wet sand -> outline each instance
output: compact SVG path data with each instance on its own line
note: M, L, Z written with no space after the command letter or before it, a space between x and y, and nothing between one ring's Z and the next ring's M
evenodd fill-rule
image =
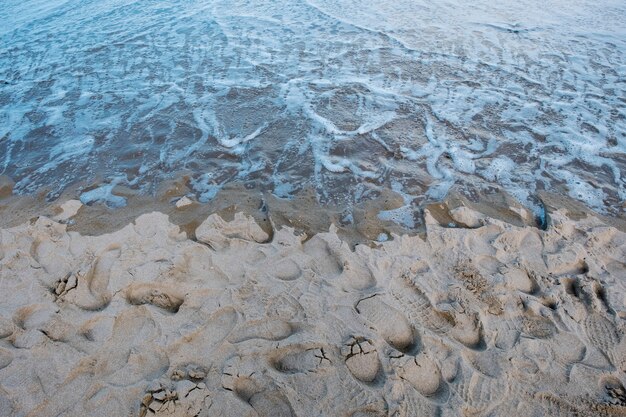
M433 202L414 208L415 227L411 228L378 217L381 211L396 209L404 205L403 197L390 190L384 190L376 198L353 205L343 206L320 203L315 190L305 189L292 199L281 199L267 191L250 184L234 183L226 186L209 203L198 203L189 184L189 176L182 175L173 180L162 183L151 195L121 186L114 189L114 195L126 198L127 206L118 208L109 208L103 204L83 205L68 225L68 230L92 236L118 231L141 215L155 211L166 214L172 223L178 226L192 239L198 225L211 214L215 213L230 221L236 212L240 212L253 217L263 230L271 235L275 229L287 226L310 237L319 232L327 232L332 223L336 226L338 235L352 246L376 240L383 234L411 235L424 234L424 207L442 224L454 227L468 227L462 220L455 217L450 213L459 207L467 207L491 217L518 226L544 227L543 221L504 192L498 189L469 198L463 194L463 190L454 188L443 202ZM75 199L90 186L83 184L76 184L65 191L57 200L46 201L47 190L42 190L38 195L22 196L11 195L11 180L0 175L0 227L13 227L28 221L34 221L40 216L55 217L64 202ZM578 202L563 195L545 192L538 194L544 206L546 215L561 208L567 209L570 217L577 219L589 216L596 216L606 223L622 231L626 231L626 220L622 217L604 216L595 212ZM191 203L180 210L175 203L184 196L188 196Z

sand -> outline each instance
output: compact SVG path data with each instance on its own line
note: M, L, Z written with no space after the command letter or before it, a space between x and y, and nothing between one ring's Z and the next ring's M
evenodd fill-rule
M160 212L143 214L122 229L94 237L67 230L81 205L69 200L57 214L0 230L0 416L9 416L455 416L595 416L626 415L624 319L626 315L626 234L593 216L570 219L565 209L551 213L547 230L502 222L467 207L457 207L448 214L462 227L447 227L426 209L424 237L391 234L386 242L351 246L337 235L337 228L310 236L284 226L270 234L250 217L238 212L228 221L213 213L189 235Z

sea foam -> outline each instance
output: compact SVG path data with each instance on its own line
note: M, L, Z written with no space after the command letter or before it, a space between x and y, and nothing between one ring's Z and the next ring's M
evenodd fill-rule
M116 204L108 187L114 183L151 191L158 182L182 171L192 172L191 184L202 202L213 198L224 185L234 181L253 182L285 199L307 187L314 187L320 199L348 205L394 185L408 203L400 211L380 214L406 223L421 203L442 198L454 187L469 194L500 187L540 214L541 205L536 196L542 190L563 192L601 212L623 215L626 190L623 174L626 149L626 5L619 1L544 2L535 0L493 2L429 1L374 2L353 0L263 1L133 1L105 0L96 2L7 0L0 14L0 172L15 179L17 193L32 193L45 186L53 198L71 183L106 179L101 188L83 193L83 201Z

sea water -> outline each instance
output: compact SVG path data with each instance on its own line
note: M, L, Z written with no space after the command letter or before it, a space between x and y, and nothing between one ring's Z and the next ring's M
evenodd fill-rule
M83 192L82 201L124 205L124 199L111 193L115 185L124 185L150 192L159 182L181 172L190 173L193 190L200 201L210 201L224 185L233 182L252 183L285 199L310 186L321 199L348 205L376 196L382 188L391 188L402 196L405 206L379 215L412 227L414 210L423 203L444 198L452 187L470 195L496 187L504 190L532 209L539 210L538 191L561 191L602 213L623 216L626 186L626 2L619 0L505 0L501 1L421 0L238 0L4 0L0 9L0 173L15 179L15 193L31 193L46 187L52 199L70 184L101 179L100 187Z

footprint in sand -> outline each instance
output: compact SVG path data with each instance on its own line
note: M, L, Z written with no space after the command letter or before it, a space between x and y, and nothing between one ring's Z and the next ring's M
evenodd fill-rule
M378 375L381 367L380 361L378 357L377 352L370 340L362 338L351 338L342 348L342 353L345 358L347 368L355 378L363 382L369 383L374 381Z
M391 412L385 415L391 415L397 417L413 417L440 416L440 408L438 404L434 403L419 393L410 383L403 381L402 383L398 383L394 386L392 395L400 398L395 399L399 404L393 408Z
M350 252L340 257L342 261L343 269L342 273L339 279L344 288L362 290L376 286L376 280L367 265L356 256Z
M314 271L320 275L331 278L332 277L338 277L343 271L343 264L335 252L330 246L328 242L319 235L316 235L304 244L304 252L311 257L312 261L311 266Z
M301 268L299 266L296 262L290 259L284 259L275 264L274 275L275 277L281 280L287 281L291 281L299 278L302 274Z
M577 309L586 313L580 322L585 337L590 344L601 352L613 365L621 368L626 362L626 346L623 335L614 322L614 313L606 301L606 293L604 289L598 282L582 283L579 278L563 279L564 288L567 295Z
M266 308L266 315L269 316L278 318L287 321L294 321L296 322L304 320L306 316L304 309L298 300L288 293L282 293L269 299Z
M258 371L254 364L244 363L240 358L234 358L225 367L222 373L222 387L226 390L233 392L240 400L250 405L258 415L260 417L295 417L295 413L288 399L270 378Z
M422 326L438 335L451 338L470 348L479 349L485 345L482 334L482 325L477 316L465 314L454 314L448 311L441 311L435 308L428 297L413 281L407 274L392 279L390 287L391 294L413 324Z
M195 363L201 366L205 366L210 367L213 361L211 354L216 349L217 349L228 336L236 325L238 320L238 313L231 307L225 307L216 311L209 316L203 316L204 324L195 329L191 332L183 335L168 346L168 356L171 358L173 367L185 363Z
M288 374L316 372L318 368L329 365L332 363L327 353L330 348L318 345L298 344L286 346L278 348L276 352L273 352L270 358L270 362L277 371Z
M302 276L302 269L295 260L287 258L292 253L279 253L278 256L273 257L264 262L263 268L269 276L276 278L283 281L294 281Z
M539 288L538 284L535 278L526 271L522 269L514 267L507 267L502 272L505 279L506 286L511 289L523 292L529 294L536 294Z
M87 267L76 273L77 279L77 285L75 289L66 295L66 300L75 304L79 307L90 311L94 311L103 309L110 303L112 296L108 289L110 275L110 271L120 255L120 248L116 245L112 245L99 254L95 258Z
M422 395L426 397L431 397L442 392L445 385L443 381L441 372L437 364L428 356L422 353L411 358L398 369L398 376L406 381Z
M212 392L209 390L204 382L196 382L186 379L175 382L163 380L159 381L152 381L148 386L141 400L139 417L189 417L202 415L204 416L209 415L205 412L212 407L213 403Z
M359 300L355 307L356 311L364 317L384 339L387 343L402 352L407 352L415 349L416 345L416 337L415 332L404 315L397 310L382 301L382 296L376 295L371 297Z
M460 361L457 374L450 385L457 398L462 400L467 408L475 411L476 415L482 415L489 409L494 407L500 403L506 401L506 394L508 387L506 380L504 380L489 377L467 366L464 361Z
M168 311L177 313L184 300L184 295L172 285L157 283L142 283L140 284L131 284L126 290L126 296L129 303L137 305L146 304L150 304Z
M215 250L222 250L239 241L247 241L251 242L264 243L268 241L270 237L254 220L253 218L242 213L236 213L234 219L228 223L216 214L212 214L196 229L195 234L198 241L207 244Z
M254 320L242 323L234 329L228 338L228 341L232 343L238 343L252 339L261 339L273 341L278 341L289 337L294 331L294 329L290 323L279 319L265 318L267 319Z

